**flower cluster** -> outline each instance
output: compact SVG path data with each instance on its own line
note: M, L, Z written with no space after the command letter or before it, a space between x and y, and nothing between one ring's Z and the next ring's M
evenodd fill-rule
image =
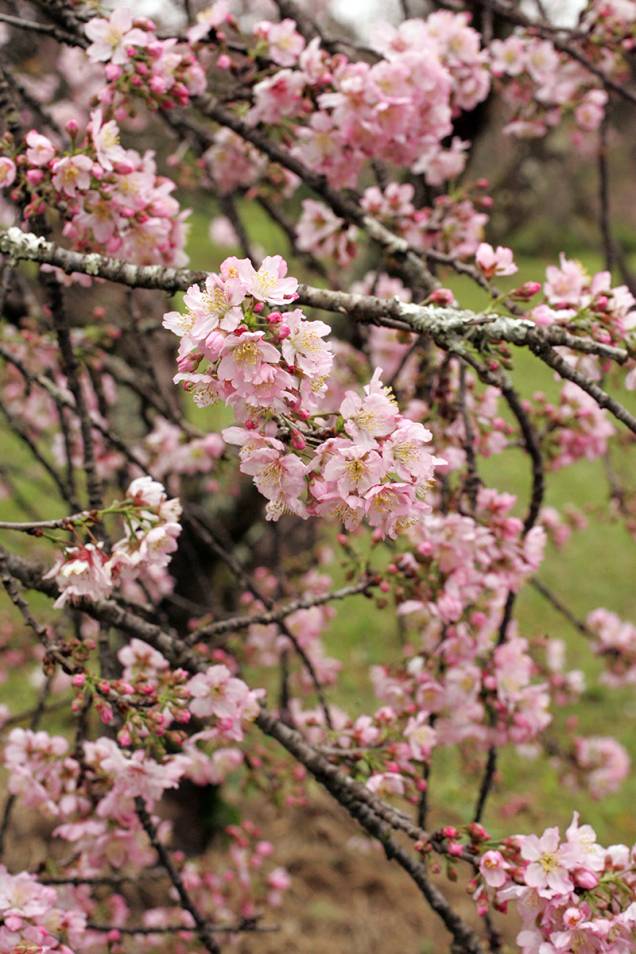
M636 684L636 627L630 622L622 619L610 610L599 608L588 614L586 622L594 637L594 650L604 661L606 671L601 678L610 686L632 685Z
M115 586L127 584L146 573L151 577L161 574L170 561L171 555L177 548L177 540L181 530L179 522L181 507L177 498L168 499L163 486L149 477L142 477L134 479L128 489L126 501L122 504L127 518L125 536L115 543L111 552L107 552L103 542L89 542L66 548L63 555L50 570L46 577L54 579L61 592L55 604L58 608L86 597L97 600L107 598Z
M590 276L582 264L561 254L559 266L551 265L546 270L546 280L543 286L545 301L530 310L527 316L543 327L558 324L566 325L569 332L584 333L603 343L623 344L633 333L636 326L636 301L626 285L612 287L612 276L608 271L602 271Z
M452 195L438 195L431 206L416 207L414 203L415 191L411 183L392 183L382 190L377 187L367 188L362 198L362 207L371 215L391 228L395 233L404 237L414 249L425 251L429 249L464 259L473 257L480 247L484 227L488 220L489 197L482 194L488 183L482 179L473 189L459 189ZM327 255L341 265L348 265L358 254L357 229L336 216L324 203L314 200L304 200L302 213L296 231L299 248L319 256Z
M602 799L618 790L629 774L631 766L631 760L625 748L615 739L611 737L589 736L574 739L573 761L578 780L582 787L588 790L593 798Z
M150 150L142 155L121 145L119 127L114 119L106 120L102 108L92 111L85 137L80 142L77 121L70 120L67 127L72 139L72 148L62 152L48 137L33 130L27 133L23 143L10 143L0 161L0 188L11 187L10 197L22 206L25 220L53 209L62 214L64 234L75 248L118 255L138 264L185 264L187 259L184 253L186 213L182 212L173 194L175 183L157 174L154 155Z
M545 534L541 527L535 527L524 537L522 521L511 512L516 502L515 496L483 488L478 493L475 517L457 513L431 515L423 526L412 535L414 546L412 551L396 555L393 566L400 615L423 614L415 618L419 625L425 619L427 627L422 633L423 642L435 645L440 626L457 623L466 619L488 646L492 630L493 616L506 599L507 590L517 591L528 577L538 569L543 557Z
M222 433L226 442L240 446L240 471L252 476L259 491L268 499L267 519L277 519L286 511L303 517L309 514L335 516L351 531L365 519L383 536L394 537L429 510L423 498L440 459L434 457L426 446L432 436L422 425L403 418L391 390L383 385L377 369L362 396L348 390L337 412L320 412L334 355L323 338L331 331L324 322L307 320L301 310L279 311L295 299L298 282L286 276L287 266L280 256L266 258L257 272L247 259L227 258L221 265L220 274L208 275L204 289L193 285L185 295L186 314L171 312L164 317L164 326L181 337L175 380L184 384L200 407L221 399L231 407L242 426L227 427Z
M88 803L78 790L80 766L76 758L70 756L68 740L61 736L51 736L47 732L18 728L13 728L10 734L4 752L4 765L9 774L9 791L20 798L26 806L37 809L50 817L67 816L87 807Z
M542 137L552 128L560 123L566 115L572 115L578 129L584 133L592 132L598 128L604 116L607 94L585 67L556 48L550 40L534 37L518 30L504 40L494 40L489 49L490 67L494 77L498 78L504 99L515 111L505 130L510 134L524 138Z
M25 872L13 876L0 867L0 950L8 952L44 950L64 954L94 949L104 936L91 930L86 922L99 921L104 906L112 912L109 942L116 943L129 918L139 923L124 897L111 906L91 897L84 883L95 877L127 876L132 880L147 873L156 861L154 848L150 846L135 810L135 800L141 798L150 814L166 791L175 789L186 776L198 785L218 784L243 762L239 749L216 747L211 756L195 747L201 736L216 742L220 736L212 729L191 738L182 753L166 756L159 762L141 750L132 751L105 737L84 742L78 760L69 757L67 740L44 732L16 729L10 735L3 760L12 780L10 790L23 804L59 821L53 836L72 847L72 859L67 866L70 882L77 879L79 886L56 889L39 884L35 877ZM284 867L271 867L273 848L250 821L244 820L240 826L228 826L229 851L221 858L217 846L213 866L202 856L187 861L176 851L172 860L196 905L217 923L236 921L237 915L248 919L259 915L263 905L278 906L291 881ZM166 906L146 908L141 923L144 930L182 927L184 940L195 926L189 913L169 902ZM153 818L158 840L165 845L170 835L170 825ZM135 646L134 661L128 658L127 676L143 663L142 648ZM161 670L161 660L151 656L149 664Z
M446 673L447 661L457 649L457 640L449 640L450 645L436 657L414 656L405 668L392 671L387 667L375 667L372 674L375 693L388 709L400 716L415 711L418 715L408 723L405 732L411 758L421 758L413 748L414 741L420 746L425 738L429 750L434 744L449 746L470 739L485 747L495 744L524 744L535 739L551 721L549 706L550 698L545 684L531 682L535 667L529 654L527 641L520 638L510 638L495 650L486 666L474 651L463 653ZM429 731L434 726L434 735Z
M486 906L485 893L492 894L496 908L503 910L512 902L522 921L522 928L516 939L522 954L557 951L588 951L602 954L630 954L636 940L636 904L631 901L635 887L633 851L623 845L614 845L607 849L598 844L595 831L588 825L580 825L576 813L562 840L558 828L549 828L541 835L519 835L508 838L499 848L486 850L480 861L481 884L476 893L479 907Z
M603 410L591 396L576 384L568 381L562 387L558 404L550 402L543 393L537 392L531 401L523 402L540 434L545 465L552 470L563 468L581 459L593 460L604 455L608 445L608 440L614 433L614 428Z
M294 123L297 141L293 151L313 170L324 174L334 186L354 186L364 163L370 159L394 161L424 173L429 183L437 185L463 170L465 145L456 138L448 149L442 143L451 131L452 116L460 109L470 109L486 97L490 85L485 52L480 49L479 34L468 25L467 15L439 12L424 20L411 19L397 29L385 23L374 32L372 43L381 56L378 62L351 61L343 54L328 54L317 37L306 45L291 21L256 26L254 55L268 55L275 65L284 67L267 75L254 86L254 104L248 116L251 123ZM304 122L314 99L320 107ZM224 67L233 61L228 55Z
M581 26L584 31L594 35L597 45L605 44L609 47L610 51L627 52L633 47L633 42L636 35L636 8L632 0L593 0L582 13Z
M99 95L102 106L117 108L120 114L126 115L128 97L141 96L149 109L169 109L176 106L187 106L191 97L204 93L206 86L205 74L190 46L179 42L176 38L161 39L157 36L156 27L152 20L135 18L128 9L117 7L108 19L96 17L88 21L83 29L91 43L87 50L87 56L93 63L103 63L106 82Z
M180 427L164 418L158 418L152 430L147 434L141 447L138 452L145 457L150 471L158 478L163 480L169 476L189 476L197 474L209 475L215 464L222 457L225 450L225 443L219 433L212 433L189 440L184 439L183 431Z
M250 690L244 681L232 675L230 669L224 665L210 666L204 673L199 673L188 682L186 687L191 697L189 708L193 715L206 719L213 716L215 720L215 727L219 737L234 741L241 741L243 737L242 724L254 721L259 711L259 700L264 694L264 690Z
M79 949L86 932L86 914L77 908L62 904L54 887L40 884L35 876L24 872L11 875L4 866L0 866L0 952L51 952L55 954L70 954Z
M357 228L349 225L333 213L331 209L322 202L312 199L304 199L302 203L302 213L296 225L296 235L298 248L302 251L310 252L319 257L329 257L341 266L348 266L356 256L356 248Z

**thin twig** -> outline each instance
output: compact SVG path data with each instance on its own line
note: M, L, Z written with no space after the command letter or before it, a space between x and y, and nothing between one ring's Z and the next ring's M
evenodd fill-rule
M155 851L160 862L167 874L178 896L184 910L188 911L192 917L196 926L196 930L204 947L212 954L220 954L221 949L212 935L212 930L209 924L200 912L184 884L183 880L174 865L168 851L159 838L156 828L142 798L138 796L135 800L135 807L137 815L151 845Z

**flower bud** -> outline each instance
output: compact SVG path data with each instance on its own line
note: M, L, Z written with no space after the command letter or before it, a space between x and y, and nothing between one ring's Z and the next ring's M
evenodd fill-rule
M599 880L597 874L589 869L576 869L573 874L574 881L577 886L585 890L592 890L597 887Z
M540 282L532 281L528 281L511 292L511 297L520 300L528 300L541 291L542 286Z
M121 66L113 63L108 63L104 69L105 75L108 82L114 82L118 80L121 76L123 72Z

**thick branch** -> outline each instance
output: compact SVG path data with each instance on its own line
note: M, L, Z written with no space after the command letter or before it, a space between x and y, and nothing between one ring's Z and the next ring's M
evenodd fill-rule
M474 344L503 341L520 346L529 346L538 352L541 346L565 346L582 353L595 354L623 364L628 358L627 350L572 335L559 325L541 329L528 319L501 316L494 313L478 314L469 310L407 303L394 299L381 299L371 295L361 295L323 289L300 284L297 300L300 304L348 316L356 320L399 328L444 339L459 337ZM67 273L78 272L134 287L164 290L173 293L205 280L207 272L161 266L139 266L93 253L85 254L65 249L35 235L13 227L0 233L0 251L14 260L29 260L57 266Z

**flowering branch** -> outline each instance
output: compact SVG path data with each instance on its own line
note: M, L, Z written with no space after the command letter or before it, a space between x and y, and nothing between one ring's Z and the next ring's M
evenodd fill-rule
M542 344L567 347L585 354L595 354L622 363L627 360L628 352L624 349L573 335L560 327L540 328L528 319L510 318L493 313L479 314L466 309L445 308L432 305L415 305L395 300L386 300L371 296L322 289L300 284L296 300L301 304L346 315L358 320L433 335L442 340L460 337L477 344L481 341L503 341L520 346L540 348ZM208 273L161 266L138 266L94 253L86 254L64 249L34 235L13 228L0 232L0 251L14 260L31 260L56 266L69 274L77 272L140 288L158 289L173 293L204 281Z

